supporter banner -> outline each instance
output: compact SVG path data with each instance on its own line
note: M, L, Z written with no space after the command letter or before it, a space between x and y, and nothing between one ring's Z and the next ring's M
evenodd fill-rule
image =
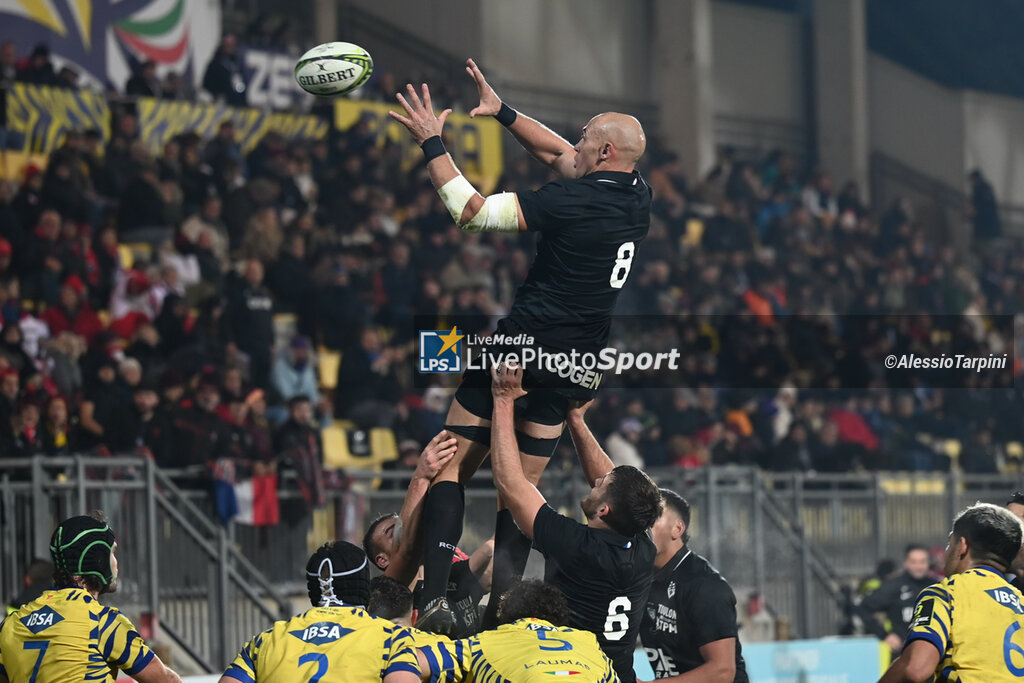
M25 145L20 151L37 154L48 153L60 145L65 131L72 129L83 131L90 128L102 130L105 139L109 137L109 110L106 99L101 95L87 91L75 91L58 88L15 83L7 95L7 113L9 129L25 135Z
M160 76L171 70L181 73L186 83L200 83L206 66L220 39L221 25L221 3L198 0L84 0L53 2L49 0L0 0L0 39L15 41L19 59L27 58L36 44L43 43L49 46L54 63L58 66L66 64L78 71L84 85L101 88L108 83L122 91L136 63L151 59L157 62Z
M873 638L823 638L825 639L742 644L742 650L750 683L802 683L806 682L851 683L877 680L881 673L879 641Z
M195 132L205 139L214 136L221 122L227 119L232 120L236 127L236 137L245 153L251 151L266 133L272 131L278 132L290 141L321 139L326 137L330 125L325 120L311 115L276 113L255 109L230 107L220 104L207 104L140 98L138 104L140 136L152 153L157 153L168 140L183 132Z
M503 171L503 156L501 140L501 126L491 117L470 118L467 114L452 114L446 119L445 132L448 141L448 149L462 172L486 194L493 190ZM393 109L402 112L399 104L364 103L340 98L335 104L335 126L340 130L347 130L361 120L367 121L370 134L374 135L381 146L387 138L401 146L405 168L410 168L422 158L422 153L403 126L389 117L386 112Z
M298 57L284 53L252 48L244 48L242 55L244 74L247 85L247 102L250 107L258 108L289 109L297 105L307 111L316 98L303 90L298 84L294 76L294 68Z

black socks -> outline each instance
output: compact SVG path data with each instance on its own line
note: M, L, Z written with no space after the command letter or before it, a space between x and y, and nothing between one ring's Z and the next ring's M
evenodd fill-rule
M496 521L492 583L489 600L483 617L482 628L486 630L497 627L497 610L500 598L514 583L522 578L529 556L532 545L530 540L517 527L509 510L505 509L498 512Z
M456 546L461 538L465 508L465 494L464 487L456 482L442 481L431 488L424 504L422 525L423 533L423 548L424 582L418 609L422 608L431 601L445 596L452 562Z

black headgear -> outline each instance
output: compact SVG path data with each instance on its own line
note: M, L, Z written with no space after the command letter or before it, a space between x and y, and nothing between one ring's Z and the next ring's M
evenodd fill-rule
M365 553L359 547L345 541L336 541L324 544L310 558L306 567L308 591L311 603L315 606L325 605L329 600L339 601L347 604L364 606L368 603L370 590L369 564Z
M98 577L108 587L114 579L110 559L115 537L107 524L90 516L76 516L62 522L55 530L51 538L50 550L56 570L65 570L74 575Z

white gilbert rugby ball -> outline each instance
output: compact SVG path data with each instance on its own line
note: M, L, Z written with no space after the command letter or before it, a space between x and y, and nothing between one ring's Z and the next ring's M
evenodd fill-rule
M347 42L330 42L315 47L306 52L298 61L295 68L295 76L299 85L309 93L322 96L332 96L347 93L364 84L373 72L373 61L368 52L361 47Z

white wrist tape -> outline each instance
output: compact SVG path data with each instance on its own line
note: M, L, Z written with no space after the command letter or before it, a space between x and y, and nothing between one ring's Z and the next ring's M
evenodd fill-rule
M467 232L495 231L500 232L515 232L519 231L517 206L514 193L503 193L486 197L480 210L466 223L462 223L462 216L468 202L477 193L472 185L463 175L459 174L440 188L437 192L459 228Z

